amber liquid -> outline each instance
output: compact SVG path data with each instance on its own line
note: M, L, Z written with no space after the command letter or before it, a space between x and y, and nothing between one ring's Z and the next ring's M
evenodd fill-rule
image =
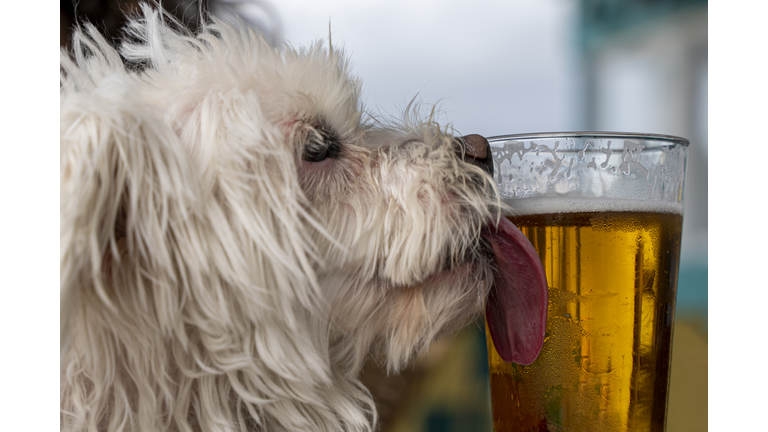
M505 363L495 350L488 334L488 342L492 406L495 431L664 431L666 412L670 357L682 219L679 214L622 212L536 214L509 218L532 242L544 265L549 286L549 304L546 337L541 354L533 364L526 366Z

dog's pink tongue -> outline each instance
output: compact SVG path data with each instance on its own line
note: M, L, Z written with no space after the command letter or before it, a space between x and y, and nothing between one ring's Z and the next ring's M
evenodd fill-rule
M532 363L538 356L543 344L546 326L548 302L548 288L544 270L538 255L529 241L517 227L503 217L497 231L491 228L483 234L491 242L497 266L495 281L486 303L486 318L491 336L496 350L504 361L526 365Z

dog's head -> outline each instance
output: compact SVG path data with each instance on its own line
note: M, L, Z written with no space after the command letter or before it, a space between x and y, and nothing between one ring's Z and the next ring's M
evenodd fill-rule
M414 108L398 122L373 120L362 111L359 82L350 76L348 62L338 49L319 43L306 49L273 48L251 29L214 20L195 36L174 29L147 8L143 17L128 24L134 43L124 46L120 55L92 29L75 34L75 60L62 56L61 131L61 214L62 402L64 427L203 430L226 424L233 430L370 430L376 407L355 377L367 355L383 355L390 369L396 369L440 335L461 326L481 312L490 291L495 305L533 298L533 306L510 318L492 319L513 324L535 322L533 329L502 336L513 347L517 336L539 338L542 308L546 314L546 285L523 236L501 217L503 207L491 178L492 162L487 142L480 136L458 137ZM124 59L146 66L139 71L123 65Z

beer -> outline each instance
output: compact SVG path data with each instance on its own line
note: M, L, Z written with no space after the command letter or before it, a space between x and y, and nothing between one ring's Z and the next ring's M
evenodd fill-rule
M665 426L671 339L682 222L682 206L646 210L641 207L610 210L585 206L573 207L558 200L558 208L571 208L574 212L546 212L539 214L524 214L509 218L529 239L539 254L545 269L549 287L549 306L546 338L540 355L533 364L526 366L504 362L497 353L488 334L488 345L492 402L495 431L663 431Z

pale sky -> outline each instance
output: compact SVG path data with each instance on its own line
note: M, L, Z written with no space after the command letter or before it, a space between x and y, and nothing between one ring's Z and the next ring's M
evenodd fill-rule
M478 133L487 136L511 133L572 130L580 128L577 90L580 77L575 50L575 2L566 0L506 1L474 1L470 7L468 2L428 0L417 1L391 0L384 2L366 2L351 0L331 0L320 2L304 0L271 1L279 14L285 39L295 45L304 45L320 38L327 38L330 21L334 46L343 46L352 59L353 70L363 81L364 101L368 112L398 114L413 97L427 104L439 103L444 115L441 122L451 122L460 134Z

